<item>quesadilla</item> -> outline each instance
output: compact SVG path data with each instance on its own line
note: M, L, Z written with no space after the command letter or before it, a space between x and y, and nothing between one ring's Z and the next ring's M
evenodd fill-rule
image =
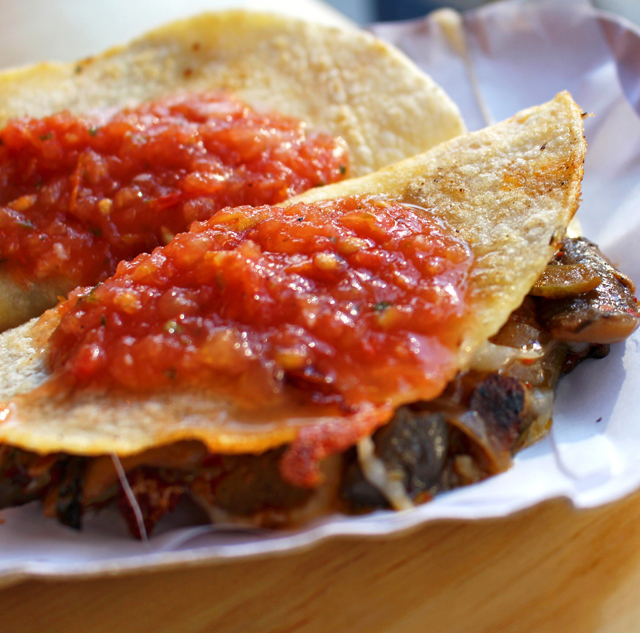
M465 131L459 112L444 92L398 51L363 32L315 25L289 18L231 10L176 22L96 57L69 64L47 63L0 73L0 304L0 332L39 314L76 286L95 284L113 274L118 262L164 244L196 220L203 220L225 206L275 204L306 189L365 174L424 150Z
M560 374L585 357L604 355L604 345L625 338L639 322L632 284L586 241L566 238L566 229L578 206L585 150L581 111L566 92L550 102L524 111L492 127L448 141L427 152L369 175L310 191L276 206L226 208L151 253L120 264L115 275L98 286L75 291L66 302L0 337L2 369L0 440L4 446L0 500L6 506L42 498L47 513L78 529L84 512L116 499L134 534L143 535L186 494L206 508L210 517L264 526L290 525L338 510L357 512L379 507L408 508L441 492L508 469L513 453L545 433L551 421L551 393Z

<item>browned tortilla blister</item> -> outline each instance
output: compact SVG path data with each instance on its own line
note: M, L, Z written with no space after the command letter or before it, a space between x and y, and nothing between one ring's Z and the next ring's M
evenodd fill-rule
M513 118L480 131L455 138L427 152L367 176L308 192L287 203L332 199L355 194L376 194L419 207L442 218L470 244L474 257L467 299L469 308L458 350L455 370L468 368L478 347L499 330L514 309L518 307L553 256L578 205L585 151L581 112L568 93L561 93L552 101L516 114ZM186 390L140 396L118 393L77 392L69 398L31 389L47 380L44 358L48 338L56 326L57 316L52 312L0 336L0 364L2 368L0 422L0 441L38 452L60 451L89 455L115 453L124 456L180 440L200 440L214 453L258 453L293 441L301 426L331 421L338 424L359 424L358 416L370 415L364 410L349 418L311 405L298 409L294 403L276 410L243 408L219 395ZM405 404L394 400L393 406Z

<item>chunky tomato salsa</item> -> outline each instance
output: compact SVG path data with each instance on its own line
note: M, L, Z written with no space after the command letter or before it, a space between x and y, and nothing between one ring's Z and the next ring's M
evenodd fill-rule
M309 131L304 122L277 115L258 113L232 96L213 93L174 96L110 114L77 116L65 111L43 119L16 119L0 131L0 260L19 283L60 277L81 285L93 284L112 275L118 262L167 243L175 234L186 230L193 221L206 219L225 206L275 204L309 188L343 179L348 169L346 146L341 139Z
M122 388L139 393L175 385L217 386L256 405L270 402L292 389L311 401L352 407L364 402L381 403L400 394L426 395L451 376L443 376L451 364L466 309L465 297L472 256L469 246L430 212L377 197L352 197L282 208L270 206L226 208L153 252L119 264L115 275L92 289L77 290L57 308L62 320L50 340L49 368L71 387Z

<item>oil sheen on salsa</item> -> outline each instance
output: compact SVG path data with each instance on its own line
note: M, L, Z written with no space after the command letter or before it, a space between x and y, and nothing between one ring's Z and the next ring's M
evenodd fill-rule
M432 397L451 376L451 365L466 310L466 291L472 256L469 246L430 212L381 198L353 197L280 208L272 206L226 208L149 254L119 264L115 276L91 289L77 290L57 308L62 320L51 338L48 364L56 379L73 388L114 388L145 393L180 385L219 388L255 406L277 402L286 393L313 402L355 407L361 404L395 401L403 395Z
M193 221L206 219L225 206L275 204L309 188L342 179L349 168L344 141L324 134L310 132L304 122L274 114L259 113L228 94L206 93L175 96L117 112L78 116L65 111L42 119L15 119L0 131L0 263L21 283L61 277L77 285L91 285L113 274L118 262L167 243L176 233L187 230Z

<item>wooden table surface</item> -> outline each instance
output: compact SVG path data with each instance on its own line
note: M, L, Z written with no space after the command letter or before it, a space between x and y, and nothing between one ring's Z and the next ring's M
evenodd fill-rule
M386 540L334 540L307 551L271 558L135 575L57 582L29 581L0 590L0 629L3 633L150 632L282 633L313 632L385 633L444 632L530 633L640 632L640 493L602 509L577 512L558 500L506 519L471 523L449 522L428 525L414 532Z

